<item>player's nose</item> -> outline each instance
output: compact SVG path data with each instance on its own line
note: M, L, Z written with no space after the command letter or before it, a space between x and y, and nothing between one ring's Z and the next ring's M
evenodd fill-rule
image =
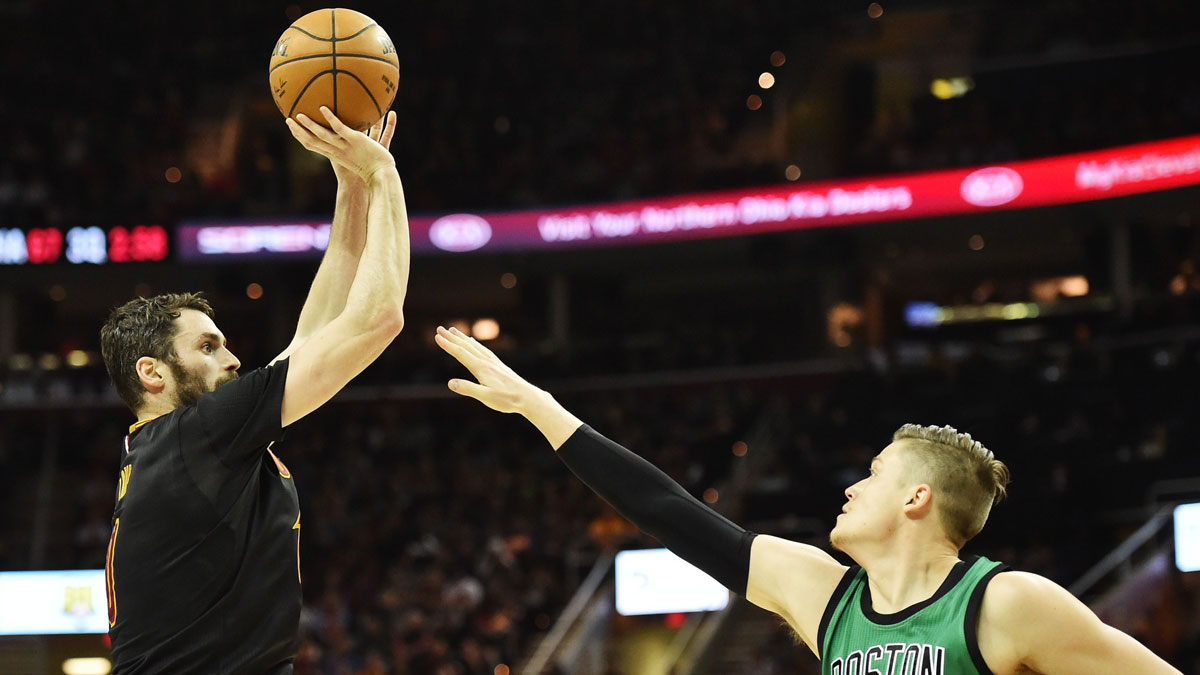
M229 352L229 361L226 366L225 370L237 371L240 367L240 362L235 355Z
M844 493L845 497L849 500L853 500L857 496L858 488L861 482L861 481L856 483L849 486L845 488Z

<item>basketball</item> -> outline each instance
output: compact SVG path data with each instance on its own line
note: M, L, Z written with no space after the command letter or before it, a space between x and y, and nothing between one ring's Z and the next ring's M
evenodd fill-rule
M364 14L349 9L317 9L301 17L285 30L275 45L269 64L269 78L274 101L285 117L294 117L301 112L321 125L328 126L318 109L325 105L348 126L363 131L382 118L393 102L397 88L399 65L395 47L383 28Z

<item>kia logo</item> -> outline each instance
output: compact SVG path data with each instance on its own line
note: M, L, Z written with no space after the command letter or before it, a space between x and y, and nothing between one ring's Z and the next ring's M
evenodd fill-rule
M440 249L452 252L462 252L475 250L481 248L491 239L492 231L488 222L479 216L468 214L456 214L441 217L431 225L429 235L431 242Z
M964 200L974 205L985 207L998 206L1012 201L1020 195L1023 189L1023 181L1019 173L1011 169L1003 167L987 167L973 172L965 177L960 188L961 195Z

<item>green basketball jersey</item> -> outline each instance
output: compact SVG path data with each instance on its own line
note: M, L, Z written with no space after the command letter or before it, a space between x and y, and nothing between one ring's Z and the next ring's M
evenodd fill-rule
M982 659L977 642L976 627L984 589L994 575L1006 569L1005 565L977 556L967 556L956 565L931 598L893 614L881 614L873 611L866 571L856 565L845 574L826 607L818 632L823 675L993 675Z

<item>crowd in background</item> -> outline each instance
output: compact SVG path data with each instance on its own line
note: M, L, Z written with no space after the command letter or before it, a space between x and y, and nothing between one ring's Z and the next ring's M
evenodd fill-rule
M973 433L1013 469L1010 498L995 509L987 529L965 552L983 554L1069 585L1145 520L1148 488L1157 480L1200 473L1193 449L1200 439L1188 392L1200 370L1198 345L1183 338L1122 347L1048 343L1001 349L982 343L937 348L924 365L866 365L849 371L709 384L560 394L584 420L651 459L698 496L726 480L741 457L735 446L764 424L774 457L751 477L749 491L735 508L742 523L779 523L798 516L827 524L844 500L843 489L860 478L871 458L902 422L949 423ZM366 403L336 402L290 429L279 453L295 475L305 517L300 549L305 599L298 673L480 673L501 662L513 668L550 626L601 549L653 544L620 520L560 465L542 438L518 417L496 415L470 402L439 398ZM8 508L36 503L44 461L54 465L43 567L100 567L109 533L114 474L127 415L117 408L85 412L3 413L0 466L19 489L7 492ZM0 534L0 569L26 568L33 524L17 521ZM1196 649L1196 637L1186 623L1171 644L1154 643L1170 658L1182 659Z
M1129 326L1069 328L1064 339L997 344L987 332L950 343L890 344L809 377L771 377L743 372L718 385L589 388L560 397L591 425L648 456L697 495L721 482L741 459L730 450L777 404L786 412L766 426L776 455L737 508L746 521L771 523L795 515L830 520L872 456L902 422L954 424L987 443L1014 470L1010 496L969 549L1069 584L1141 521L1147 488L1159 478L1198 474L1192 392L1200 361L1194 341L1170 327L1195 323L1193 306L1156 304L1177 275L1185 289L1198 286L1196 270L1154 261L1134 281L1153 284L1138 325L1169 330L1147 341L1123 334ZM519 208L782 182L788 153L747 153L747 140L795 122L789 106L806 93L805 35L832 42L873 24L860 9L851 18L839 4L706 0L698 3L477 7L456 3L363 7L389 30L401 57L400 127L393 145L413 211ZM338 401L295 426L279 453L295 475L305 516L300 549L305 598L297 673L476 673L503 662L513 669L554 620L600 549L648 544L567 473L540 437L522 421L438 394L409 392L396 401ZM241 2L224 7L120 2L51 15L27 3L4 4L0 14L20 21L0 70L14 95L0 98L0 229L327 212L334 192L327 167L297 149L269 100L265 74L269 46L304 9ZM923 94L902 107L857 110L828 162L834 176L913 170L1033 157L1192 133L1200 129L1200 84L1174 73L1198 56L1197 3L1163 0L1134 4L1107 2L1008 3L967 13L978 34L968 54L980 67L966 96L945 102ZM0 523L0 569L101 567L110 532L116 469L128 422L99 367L50 371L0 365L0 468L9 487L0 501L8 513L39 515ZM584 296L571 352L546 353L528 340L503 356L537 381L782 363L802 356L785 329L822 333L825 306L759 313L731 323L684 303L646 328L637 312L613 321ZM1136 635L1189 671L1197 658L1196 609L1177 590L1195 582L1174 576ZM356 385L440 385L455 367L419 340L389 352ZM250 314L218 319L246 363L264 362L260 346L238 350L261 331ZM790 673L798 648L781 632L761 667ZM754 85L775 49L792 54L773 92ZM746 107L752 92L766 100L761 111ZM167 182L166 168L180 168L179 182ZM45 49L48 34L67 37ZM91 345L94 325L78 341Z
M483 210L596 201L783 182L791 151L789 137L807 131L793 108L804 98L829 98L812 68L829 64L812 50L829 49L905 13L889 6L878 20L840 3L739 2L707 0L699 4L625 2L617 6L580 3L496 8L449 4L360 6L390 30L402 63L395 151L413 211ZM273 40L308 7L236 3L223 6L124 3L88 6L61 15L35 11L33 2L5 6L23 27L3 46L11 55L0 68L13 95L1 100L0 227L111 225L210 217L308 214L328 211L334 192L328 170L292 141L269 97L265 65ZM897 107L875 105L874 91L888 74L868 64L865 85L848 67L834 115L847 121L819 133L841 135L829 148L828 175L930 168L1044 155L1188 133L1200 122L1200 84L1174 74L1197 56L1195 3L1159 0L1143 3L1014 3L970 9L953 8L945 31L971 33L964 73L929 73L972 76L976 87L963 98L942 102L924 91ZM61 49L41 49L47 35L71 35ZM763 71L774 71L779 85L767 91L757 86ZM957 44L958 35L913 37ZM764 101L756 111L746 105L752 93ZM166 180L169 167L181 169L176 183ZM779 67L770 62L776 50L785 56Z

